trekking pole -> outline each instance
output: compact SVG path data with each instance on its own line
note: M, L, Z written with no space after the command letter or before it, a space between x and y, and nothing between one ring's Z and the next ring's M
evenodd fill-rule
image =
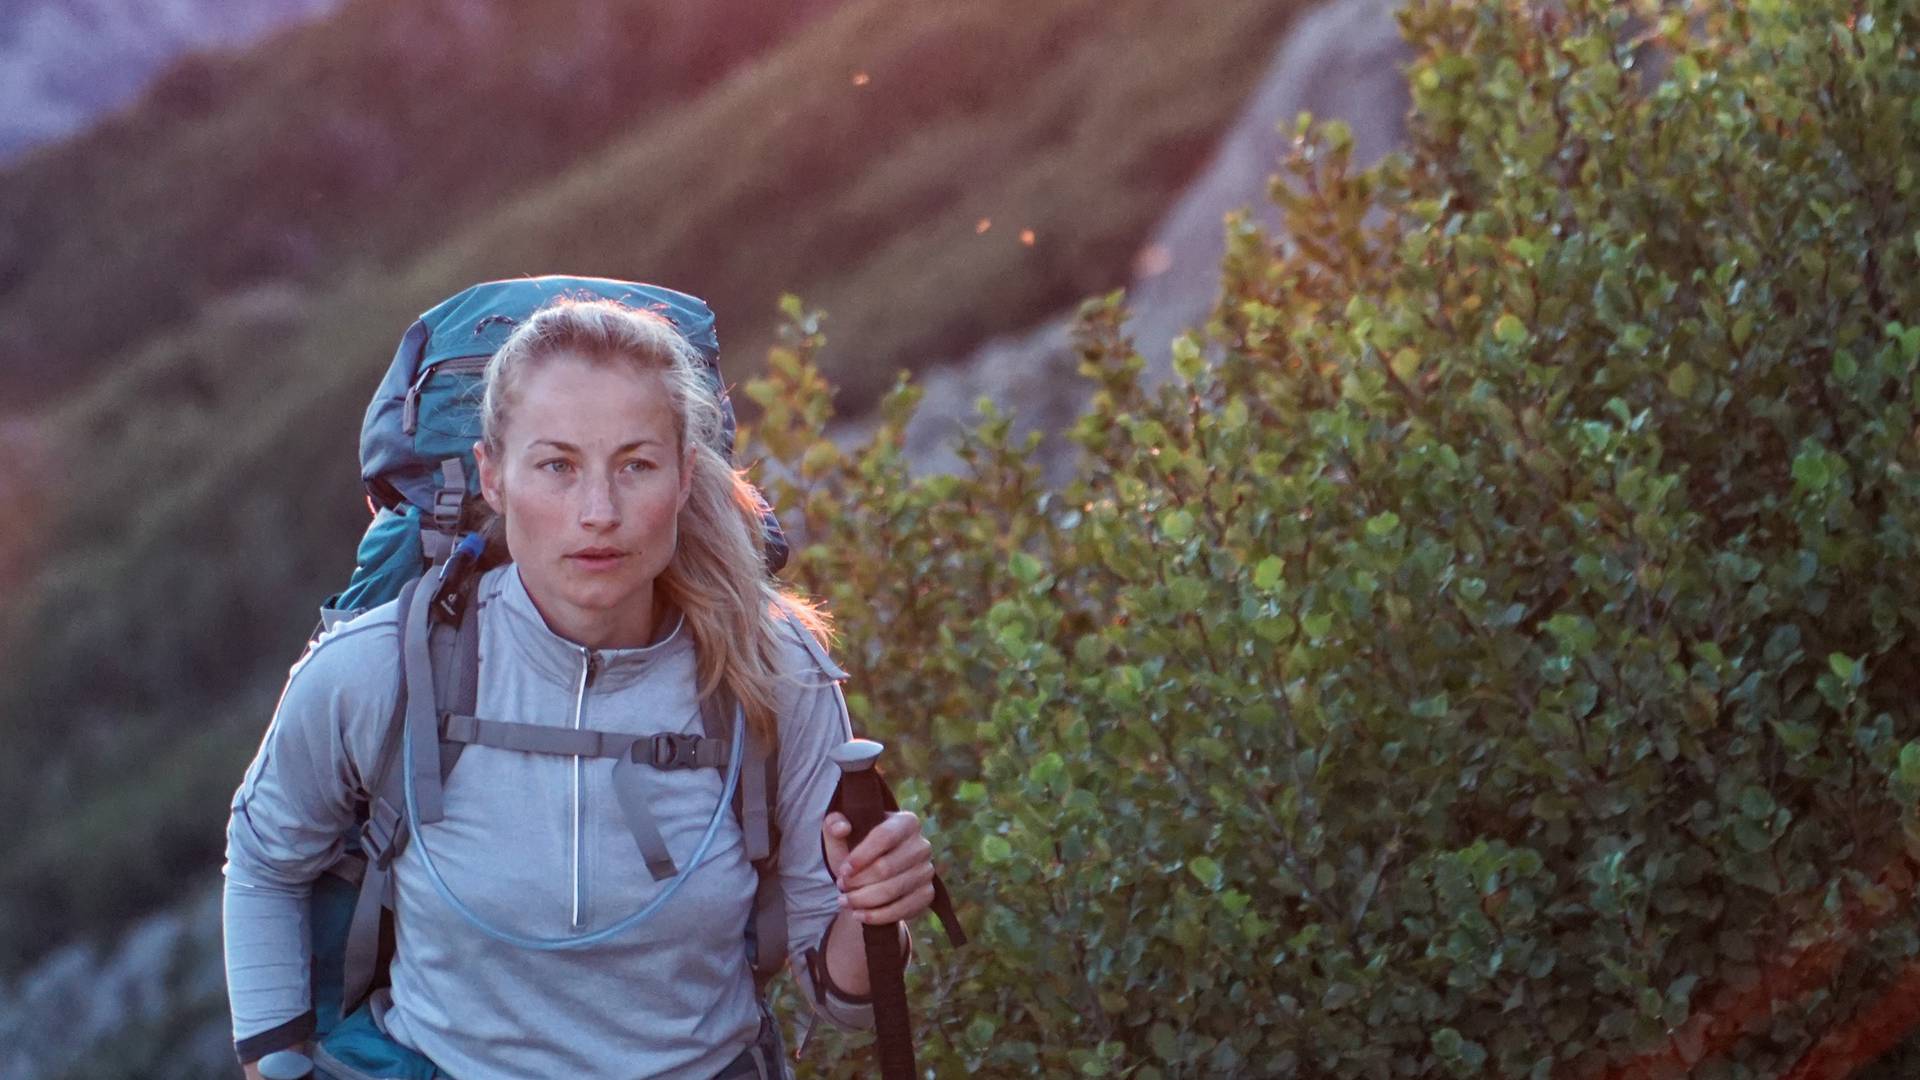
M863 935L876 1025L877 1049L882 1080L911 1080L916 1071L900 948L898 922L881 925L863 924ZM882 782L875 763L885 747L871 740L853 739L836 748L830 755L841 770L841 807L851 826L848 848L856 847L886 816Z

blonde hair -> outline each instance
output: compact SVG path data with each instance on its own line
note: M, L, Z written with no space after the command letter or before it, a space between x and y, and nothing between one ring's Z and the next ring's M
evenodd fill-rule
M668 566L655 581L656 594L680 609L697 648L697 691L703 702L726 685L738 699L755 734L777 746L782 620L790 618L826 646L830 637L829 619L814 604L780 585L767 571L761 503L752 486L722 453L723 416L717 391L717 376L667 318L605 299L561 299L530 316L493 355L486 371L481 411L483 440L491 454L501 454L500 439L526 369L562 352L596 365L619 365L659 372L666 387L682 457L692 447L691 490L678 518L678 543Z

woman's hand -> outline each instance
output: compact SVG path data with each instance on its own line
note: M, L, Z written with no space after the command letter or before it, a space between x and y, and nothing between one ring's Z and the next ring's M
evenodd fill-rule
M823 840L829 868L842 892L841 908L866 925L904 922L927 911L933 902L935 872L930 841L921 833L921 821L910 811L897 811L889 813L851 852L846 844L852 830L848 818L835 811L823 820Z

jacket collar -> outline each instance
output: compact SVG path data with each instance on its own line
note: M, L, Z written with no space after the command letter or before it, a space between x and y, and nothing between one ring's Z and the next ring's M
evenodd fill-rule
M692 639L682 611L670 609L671 627L658 640L641 648L589 649L554 632L533 602L515 565L511 563L488 572L479 589L482 611L490 607L499 612L501 626L518 657L544 676L576 690L590 654L595 665L594 686L612 689L633 683L666 660L691 654Z

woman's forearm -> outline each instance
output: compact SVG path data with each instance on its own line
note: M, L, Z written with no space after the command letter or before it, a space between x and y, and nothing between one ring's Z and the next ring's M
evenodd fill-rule
M865 925L850 911L842 910L836 916L829 929L824 952L827 971L833 986L844 994L856 997L866 997L871 991L863 929ZM896 924L899 929L903 962L907 952L908 933L904 923Z

